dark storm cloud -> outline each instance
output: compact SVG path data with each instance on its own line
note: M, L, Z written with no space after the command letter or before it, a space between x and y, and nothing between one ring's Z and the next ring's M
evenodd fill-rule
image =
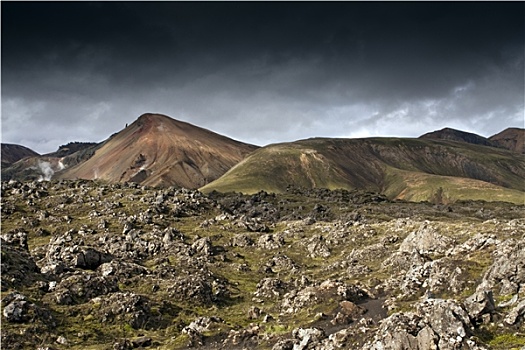
M260 144L317 136L417 135L438 128L449 126L489 135L509 126L523 127L524 63L524 3L439 3L417 2L402 3L352 2L317 3L187 2L60 2L52 3L2 2L2 142L21 143L41 151L52 151L60 144L73 140L101 141L144 112L158 112L182 119L244 141Z

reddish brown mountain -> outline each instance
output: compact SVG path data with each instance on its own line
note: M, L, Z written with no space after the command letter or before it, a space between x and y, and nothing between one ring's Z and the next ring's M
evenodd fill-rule
M101 179L112 182L122 182L131 181L152 186L169 186L174 185L189 188L198 188L218 178L258 147L230 139L205 129L158 114L144 114L128 127L113 136L97 149L93 156L86 161L65 170L58 177L70 179L80 178L85 179Z
M493 143L499 147L511 150L520 153L525 153L525 129L519 128L508 128L503 131L497 134L490 137L489 140Z
M2 143L1 146L1 159L2 167L12 164L22 159L27 157L38 156L39 154L32 150L24 146L14 144Z

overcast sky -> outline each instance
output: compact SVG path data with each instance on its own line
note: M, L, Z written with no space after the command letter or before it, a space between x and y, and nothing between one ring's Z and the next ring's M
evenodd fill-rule
M193 2L75 2L35 3L2 1L1 46L2 142L22 144L40 153L50 152L70 141L102 141L145 112L157 112L197 125L242 141L259 145L315 137L418 136L426 132L448 127L490 136L508 127L524 127L524 97L525 3L449 2L432 3L322 2L209 3Z

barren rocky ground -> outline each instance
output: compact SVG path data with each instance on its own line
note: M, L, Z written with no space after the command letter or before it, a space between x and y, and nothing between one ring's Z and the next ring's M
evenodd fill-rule
M240 349L523 349L525 345L525 206L506 203L458 202L449 205L390 201L378 194L355 191L302 190L293 187L278 195L261 192L251 196L213 193L205 195L197 191L173 188L150 188L131 183L111 184L92 181L12 182L2 182L1 288L2 310L1 342L4 349L181 349L185 348Z

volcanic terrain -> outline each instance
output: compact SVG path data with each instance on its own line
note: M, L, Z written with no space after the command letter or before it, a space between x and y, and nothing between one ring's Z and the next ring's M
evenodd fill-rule
M169 188L159 189L132 183L106 183L96 180L21 182L12 180L1 185L2 236L1 246L2 349L151 349L374 350L396 349L419 350L497 350L522 349L525 344L525 206L500 202L468 201L444 204L391 201L381 194L354 190L301 189L293 186L278 195L261 192L251 195L211 193L207 195L195 190Z

